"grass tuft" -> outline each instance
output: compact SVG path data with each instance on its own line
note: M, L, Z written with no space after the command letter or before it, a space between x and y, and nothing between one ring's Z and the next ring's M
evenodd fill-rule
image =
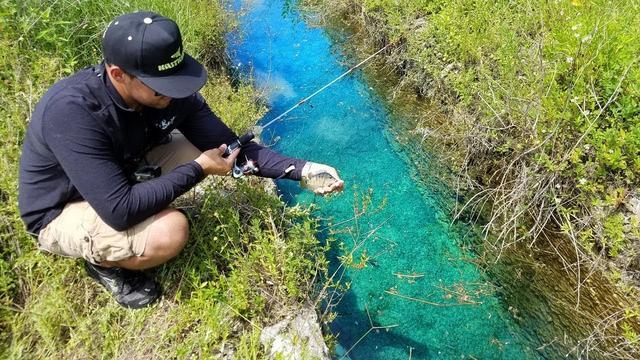
M237 131L245 130L264 114L265 109L256 102L256 95L249 85L231 86L225 71L224 34L233 21L218 2L202 0L174 2L156 0L106 1L62 0L0 0L0 132L2 139L0 170L0 330L0 358L18 359L71 358L203 358L220 357L236 352L236 358L259 359L263 351L259 341L259 328L306 300L313 291L311 280L322 269L323 249L315 238L316 224L306 209L286 208L278 198L264 190L264 183L254 179L231 183L215 180L198 195L194 191L184 198L199 216L191 218L191 239L181 256L152 271L164 288L164 298L149 308L136 311L120 308L98 284L84 275L83 262L39 252L19 219L17 205L17 172L20 149L30 114L39 98L54 82L78 69L100 61L99 39L109 20L122 13L142 9L156 11L177 21L181 28L187 51L208 66L211 78L202 92L215 112Z

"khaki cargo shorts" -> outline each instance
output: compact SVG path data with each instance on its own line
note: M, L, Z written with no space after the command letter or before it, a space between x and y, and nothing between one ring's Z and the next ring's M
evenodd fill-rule
M155 220L155 216L151 216L140 223L124 231L117 231L104 222L90 205L85 201L68 203L59 216L41 230L38 239L40 249L64 256L77 258L81 257L95 264L99 264L103 261L119 261L130 257L143 255L150 232L150 228ZM170 142L152 149L146 156L147 163L161 166L163 175L180 165L188 162L199 156L201 152L194 146L178 131L174 131Z
M118 261L134 256L141 256L144 252L149 233L149 228L156 216L151 216L142 222L124 231L116 231L104 222L86 201L68 203L60 215L45 227L38 236L39 248L57 254L70 257L81 257L95 264L100 264L103 260Z

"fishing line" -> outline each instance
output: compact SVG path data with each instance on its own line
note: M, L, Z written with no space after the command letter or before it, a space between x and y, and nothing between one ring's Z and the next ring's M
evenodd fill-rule
M294 105L264 125L259 125L255 126L246 133L241 136L227 147L222 155L223 158L228 157L232 152L248 143L255 138L256 135L260 135L263 130L283 118L288 114L328 88L340 80L365 64L395 43L389 43L335 78L308 96L299 101ZM254 160L248 159L243 165L238 165L237 161L234 161L234 165L232 169L232 176L235 178L240 178L244 176L257 173L259 170ZM328 180L324 177L335 180L333 176L327 172L314 175L315 180ZM286 177L289 173L295 169L294 167L288 167L279 178Z
M295 109L323 91L338 81L352 72L366 63L374 57L383 51L391 45L391 43L385 46L369 56L334 79L310 95L305 98L301 100L293 106L264 125L258 127L262 130L267 127L271 125L282 118Z
M326 84L310 95L299 101L293 106L264 125L256 125L254 128L238 138L235 142L231 143L224 152L223 157L227 157L235 150L246 144L253 139L256 135L260 135L263 130L284 117L288 114L320 93L369 61L393 44L394 43L389 43L357 64L353 66L343 73Z

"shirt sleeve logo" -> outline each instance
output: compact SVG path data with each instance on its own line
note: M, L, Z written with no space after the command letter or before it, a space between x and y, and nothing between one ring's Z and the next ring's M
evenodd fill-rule
M162 119L156 126L162 130L166 130L169 126L173 125L176 116L173 116L169 119Z

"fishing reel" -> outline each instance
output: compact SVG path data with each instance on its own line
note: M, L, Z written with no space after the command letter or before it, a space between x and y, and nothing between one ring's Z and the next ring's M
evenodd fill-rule
M235 141L228 145L225 151L222 155L223 159L224 158L228 157L231 153L237 149L242 147L261 134L263 127L259 126L254 126L253 128L243 135L241 136Z
M254 160L247 159L243 165L238 165L236 158L232 171L232 178L238 179L244 176L256 174L259 170Z
M257 126L238 138L237 140L230 144L228 146L222 156L224 158L228 157L232 152L241 147L245 145L255 138L256 135L260 135L261 130L262 130L260 126ZM247 158L244 164L239 165L237 159L234 161L234 165L232 170L232 174L233 178L237 179L242 177L248 175L256 174L259 170L257 164L252 160Z

